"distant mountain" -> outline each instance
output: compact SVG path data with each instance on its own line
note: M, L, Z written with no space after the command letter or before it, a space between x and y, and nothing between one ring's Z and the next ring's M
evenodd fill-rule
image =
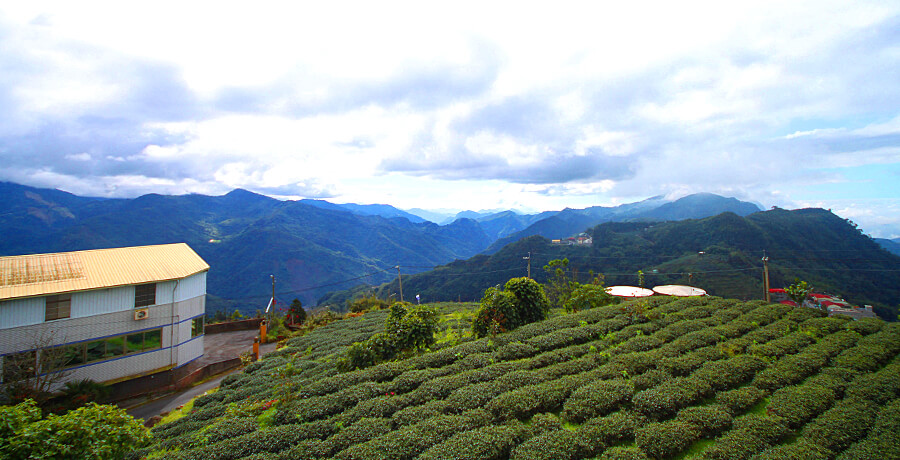
M875 238L874 240L879 244L885 249L890 252L896 255L900 255L900 238L893 239Z
M732 212L742 216L761 210L757 205L708 193L703 193L686 196L671 202L659 195L639 202L610 207L597 206L584 209L567 209L543 218L516 232L495 241L485 252L489 254L497 251L512 242L528 236L539 235L549 239L562 239L584 231L589 228L604 222L641 220L656 221L677 220L708 217L725 212Z
M305 199L299 201L301 202L325 209L340 210L345 210L357 215L372 216L379 216L387 218L391 218L400 217L405 218L414 223L421 223L427 220L419 216L396 208L390 205L382 204L358 204L352 203L336 204L323 200L317 200Z
M554 244L541 236L532 236L514 242L491 255L481 254L464 261L456 261L433 270L403 278L403 287L408 296L419 294L427 301L478 300L486 288L500 284L513 277L525 276L529 253L532 276L542 282L547 278L541 267L553 259L569 258L569 269L587 283L591 272L604 275L607 285L639 283L637 272L641 269L648 287L665 284L691 284L707 290L712 295L745 299L763 298L762 259L764 252L768 259L771 287L784 287L797 278L808 281L817 290L839 295L856 305L872 304L881 318L897 320L897 301L900 297L900 258L886 251L846 221L828 211L820 209L790 210L776 209L743 216L728 212L702 219L665 222L609 222L598 225L588 232L594 237L592 246L574 246ZM380 287L378 293L384 297L397 290L396 280Z
M454 220L454 212L448 212L420 209L422 208L412 208L405 211L428 221L440 224L440 223Z
M444 227L428 222L414 223L405 218L358 214L326 202L280 201L240 189L221 196L190 195L170 196L151 194L132 199L108 200L78 197L64 192L2 183L0 189L2 200L0 219L0 255L58 252L111 247L186 242L211 265L208 281L208 293L233 305L242 303L248 311L264 306L270 292L270 275L275 273L278 291L286 301L296 297L311 306L319 296L351 279L377 284L395 276L397 272L385 269L399 264L406 273L419 271L457 259L469 257L481 251L492 241L473 220L460 220Z

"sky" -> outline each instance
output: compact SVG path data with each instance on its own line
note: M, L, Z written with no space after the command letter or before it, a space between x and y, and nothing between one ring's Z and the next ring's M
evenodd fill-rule
M0 180L91 196L133 197L148 193L221 195L237 187L285 199L314 198L340 203L387 203L402 209L519 209L527 212L627 203L658 195L675 198L694 192L709 192L782 208L823 207L854 221L874 237L900 238L900 2L816 2L464 2L91 2L8 2L0 7Z

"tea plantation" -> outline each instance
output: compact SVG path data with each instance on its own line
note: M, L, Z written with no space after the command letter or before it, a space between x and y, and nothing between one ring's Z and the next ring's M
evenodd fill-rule
M660 458L743 459L821 458L825 459L900 458L900 324L840 317L826 318L818 310L714 298L662 298L627 302L555 317L491 337L475 340L451 328L441 332L442 340L429 352L351 372L338 373L334 364L338 355L354 342L364 340L382 328L386 310L336 322L289 341L285 347L224 380L219 391L198 398L190 415L153 429L154 443L131 458L212 459L573 459L577 458L630 459ZM438 306L439 312L454 318L459 329L465 307Z

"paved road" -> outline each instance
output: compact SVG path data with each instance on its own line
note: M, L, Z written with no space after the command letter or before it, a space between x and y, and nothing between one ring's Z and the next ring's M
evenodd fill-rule
M236 357L242 352L252 349L253 339L259 332L255 330L247 330L206 335L204 339L204 356L195 362L197 366L203 366L219 361ZM143 404L126 409L129 414L136 418L145 420L165 412L169 412L211 389L216 388L225 376L240 369L234 369L197 385L178 392L169 394ZM275 342L261 345L260 351L262 356L276 349Z
M230 373L239 371L239 368L219 375L209 380L178 393L170 394L149 402L127 410L127 413L137 419L146 420L156 415L159 415L165 412L170 412L190 401L191 399L219 386L222 379Z

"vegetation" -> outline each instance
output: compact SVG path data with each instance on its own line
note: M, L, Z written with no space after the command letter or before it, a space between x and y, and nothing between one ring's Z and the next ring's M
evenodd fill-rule
M473 324L473 333L477 336L482 337L512 330L526 324L541 320L546 318L550 308L549 302L542 286L533 280L523 277L510 279L505 285L503 291L496 288L490 288L485 291L480 307Z
M117 407L100 405L92 403L61 415L51 414L45 418L41 418L41 411L32 399L14 406L0 406L0 459L50 458L55 459L104 459L120 458L150 441L149 433L133 418Z
M900 325L876 320L854 321L806 308L713 298L656 298L597 307L526 324L496 336L434 343L430 351L344 373L337 371L337 362L350 345L382 332L392 312L381 310L327 324L303 336L289 339L286 346L224 380L220 390L197 399L191 412L178 421L153 427L154 444L131 454L132 458L146 457L179 459L406 458L562 459L567 458L677 458L688 453L695 458L896 458L895 438L900 432ZM444 320L473 309L471 304L431 304L439 318L436 325L440 337L456 320Z
M393 359L400 355L431 346L435 341L434 333L437 322L434 311L427 306L418 305L414 306L406 302L396 302L391 307L389 315L386 320L384 330L363 341L354 343L338 362L338 370L342 372L369 367L381 362Z
M805 281L804 282L796 278L791 285L784 288L785 292L792 301L793 301L798 305L802 305L812 291L812 287Z

